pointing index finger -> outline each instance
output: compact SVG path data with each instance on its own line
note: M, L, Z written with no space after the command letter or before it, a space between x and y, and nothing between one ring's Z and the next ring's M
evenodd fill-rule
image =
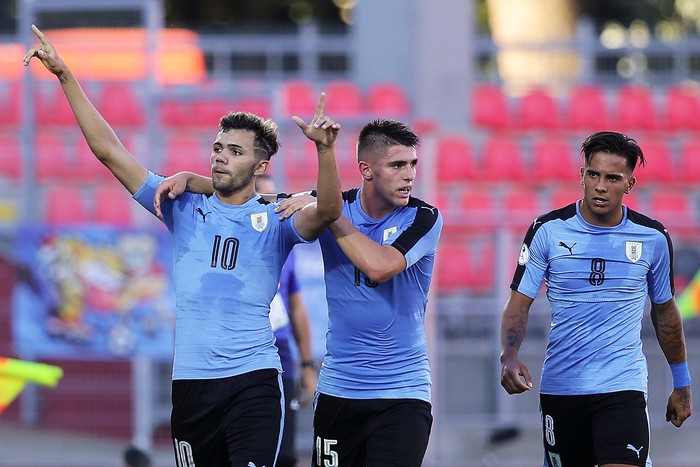
M324 110L325 98L326 94L325 92L321 92L318 99L317 104L315 116L315 120L316 119L324 115Z
M36 25L32 24L31 26L32 30L39 40L41 41L42 45L49 45L49 42L47 38L43 33Z

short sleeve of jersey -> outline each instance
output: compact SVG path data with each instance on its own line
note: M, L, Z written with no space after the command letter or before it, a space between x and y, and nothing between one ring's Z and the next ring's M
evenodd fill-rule
M533 299L537 297L545 277L548 265L548 259L547 238L548 232L545 226L540 223L535 223L530 228L526 234L525 238L520 250L518 261L511 288Z
M672 299L675 293L672 272L673 268L672 261L673 249L670 237L665 229L661 227L654 251L654 258L648 275L649 295L651 302L657 304L662 304L667 302Z
M382 244L390 244L404 255L407 263L408 268L435 249L440 237L443 223L442 215L437 208L429 205L419 200L414 199L417 204L414 219L404 230L386 234Z

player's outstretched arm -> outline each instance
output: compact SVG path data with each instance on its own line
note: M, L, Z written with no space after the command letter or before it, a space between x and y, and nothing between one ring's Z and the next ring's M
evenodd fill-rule
M26 67L34 57L46 67L46 69L58 78L62 88L88 144L94 154L132 194L138 190L145 180L148 170L124 148L113 130L91 103L83 91L78 81L45 34L33 24L31 29L39 40L40 44L30 48L23 60Z
M324 114L325 95L323 91L319 97L315 113L312 119L308 124L297 116L292 117L293 121L297 124L307 138L315 143L318 157L317 203L309 205L300 211L294 218L295 227L300 235L307 240L314 240L323 230L340 216L342 209L342 198L340 182L335 153L335 141L341 126Z
M651 317L659 344L665 357L671 368L673 376L674 388L668 399L666 414L666 420L672 423L675 427L680 427L692 413L692 398L689 373L687 363L687 354L681 316L675 301L673 298L664 304L651 304Z
M501 351L500 360L502 369L501 376L501 384L509 394L519 394L532 388L532 378L526 365L519 359L518 352L526 334L530 306L534 300L516 291L511 290L510 297L505 305L501 320L500 336L501 340Z

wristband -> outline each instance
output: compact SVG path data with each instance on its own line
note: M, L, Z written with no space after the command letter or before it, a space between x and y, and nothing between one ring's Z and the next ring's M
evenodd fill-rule
M303 360L301 363L301 367L304 368L315 368L315 365L313 360Z
M677 364L671 364L670 367L673 379L673 383L674 389L679 389L687 387L691 384L691 378L688 366L687 361Z

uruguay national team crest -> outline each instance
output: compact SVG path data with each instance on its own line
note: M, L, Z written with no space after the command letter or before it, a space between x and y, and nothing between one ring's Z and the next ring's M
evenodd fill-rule
M261 213L255 213L250 215L251 223L252 226L256 231L261 232L267 227L268 223L268 219L267 212L263 212Z
M638 242L626 241L625 244L626 256L631 262L635 263L641 258L642 252L642 246L643 246L642 242Z
M397 226L393 226L393 227L388 228L383 231L383 241L385 241L390 237L398 231Z

